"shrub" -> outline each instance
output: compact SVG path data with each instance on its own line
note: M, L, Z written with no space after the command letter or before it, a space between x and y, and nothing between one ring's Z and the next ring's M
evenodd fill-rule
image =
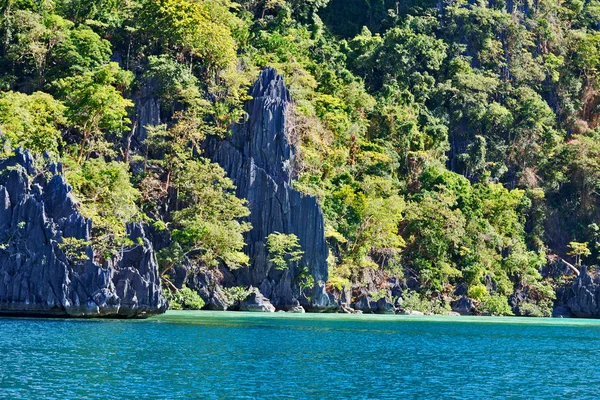
M285 234L277 232L270 234L267 238L267 247L269 254L269 262L274 263L277 270L286 270L290 264L300 260L304 254L300 245L298 237L293 234Z
M384 289L380 289L378 290L369 292L369 296L374 300L372 301L378 301L387 297L388 292Z
M232 306L245 300L250 294L251 290L242 286L238 286L236 287L224 288L223 293L228 306Z
M403 301L402 308L412 311L419 311L425 313L431 312L431 306L429 302L422 299L418 292L407 289L407 290L403 292L402 297Z
M298 286L301 293L307 289L313 289L315 285L315 279L311 274L308 267L304 267L297 275L295 281Z
M444 315L451 311L451 306L440 298L436 298L436 299L431 300L430 305L432 315L433 314L440 315Z
M495 294L493 295L489 295L484 298L481 303L480 310L488 313L492 315L514 315L510 306L508 303L507 297L499 294Z
M475 300L480 301L484 300L484 298L488 295L487 290L487 288L483 285L474 285L469 287L468 293L468 297Z
M165 291L165 296L169 303L169 308L172 310L198 310L202 309L205 305L204 301L197 292L191 289L184 285L178 292Z
M350 280L347 279L339 276L330 276L330 277L327 283L330 288L334 288L340 291L344 290L344 288L350 286L351 284Z
M442 315L446 314L451 310L450 305L440 298L436 298L429 300L421 297L418 292L407 289L407 290L403 292L402 297L403 301L402 306L405 310L416 311L422 312L428 314L433 314Z
M552 302L541 302L537 304L529 302L524 302L519 305L519 314L523 316L536 317L552 317Z

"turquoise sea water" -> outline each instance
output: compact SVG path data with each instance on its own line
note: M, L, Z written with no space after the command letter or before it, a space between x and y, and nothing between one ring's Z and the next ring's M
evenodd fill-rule
M287 398L292 399L315 398L394 399L409 398L471 399L512 398L600 398L600 321L499 318L477 318L441 317L260 314L201 312L170 312L163 316L143 321L0 319L0 399L41 399L208 398Z

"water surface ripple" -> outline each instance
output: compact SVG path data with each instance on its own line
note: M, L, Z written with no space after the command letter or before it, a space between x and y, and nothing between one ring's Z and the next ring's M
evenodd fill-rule
M0 319L0 399L57 399L195 398L210 399L233 398L295 399L320 398L386 399L405 398L449 399L564 398L591 399L600 397L597 366L600 362L600 321L491 318L428 317L262 314L200 312L171 312L163 316L143 321Z

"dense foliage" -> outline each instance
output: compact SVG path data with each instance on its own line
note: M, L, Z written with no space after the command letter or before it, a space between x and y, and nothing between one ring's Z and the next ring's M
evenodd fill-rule
M124 224L133 220L146 220L171 243L158 254L164 274L179 263L236 268L247 264L242 234L252 228L241 220L249 213L222 169L203 158L202 144L208 136L224 136L231 124L242 119L247 90L261 68L271 65L284 75L295 102L291 123L297 138L296 188L319 199L326 217L328 241L334 255L330 263L330 288L360 287L367 271L417 281L416 291L405 296L415 308L443 308L447 305L429 306L430 299L451 299L461 285L484 313L510 314L507 298L517 290L529 293L520 314L545 315L553 297L552 282L541 277L540 269L554 253L575 263L598 264L600 255L600 1L484 1L291 0L8 0L0 7L0 123L5 148L23 146L38 154L46 152L65 161L68 176L86 215L93 220L100 257L110 257L118 246L126 245ZM138 127L135 101L150 90L158 100L165 125ZM272 261L283 269L302 253L290 237L272 236Z

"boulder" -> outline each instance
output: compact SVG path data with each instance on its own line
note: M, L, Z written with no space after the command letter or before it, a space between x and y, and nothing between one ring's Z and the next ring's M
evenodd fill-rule
M393 304L388 300L386 298L382 298L377 301L377 313L382 314L395 314L395 308Z
M466 296L468 291L468 285L465 283L461 283L457 285L453 294L455 295L453 296Z
M356 292L356 299L352 306L355 310L359 310L365 313L372 313L377 312L378 308L377 302L373 300L366 288L360 287Z
M275 312L276 310L274 306L270 303L268 299L261 294L258 290L254 290L246 299L241 302L240 311L257 312Z
M529 291L527 287L523 287L519 285L519 286L515 288L513 293L508 297L508 304L512 307L513 311L516 315L521 315L519 309L519 304L526 302L529 298Z
M298 313L303 314L305 313L305 309L301 306L299 305L294 307L293 307L288 311L291 313Z
M390 293L393 298L401 298L402 295L404 290L404 284L402 280L401 280L397 277L390 277L392 278L388 278L389 287L390 289Z
M407 288L413 291L418 291L420 290L420 286L419 282L417 278L411 276L406 282L406 284Z
M475 308L473 303L470 299L463 295L460 299L452 303L452 311L453 311L461 315L472 315Z
M159 273L152 245L145 232L144 227L139 224L131 224L126 228L134 244L112 259L104 261L102 265L97 263L94 250L88 243L91 239L92 223L81 215L71 190L62 175L62 166L50 164L47 168L50 176L36 169L33 157L28 152L18 149L13 156L0 161L0 278L0 314L26 316L79 317L113 317L126 318L143 317L164 312L168 306L162 294ZM77 251L71 251L64 238L79 240ZM72 254L84 252L84 257Z
M205 309L212 310L224 311L230 308L222 288L219 284L219 280L218 272L207 268L203 268L199 270L193 270L191 267L187 269L182 269L178 271L181 275L175 282L176 286L181 287L184 283L190 288L197 291L206 304ZM195 271L192 273L188 273L191 271Z
M404 303L404 299L401 297L396 297L394 304L395 307L398 308L402 308L402 306Z

